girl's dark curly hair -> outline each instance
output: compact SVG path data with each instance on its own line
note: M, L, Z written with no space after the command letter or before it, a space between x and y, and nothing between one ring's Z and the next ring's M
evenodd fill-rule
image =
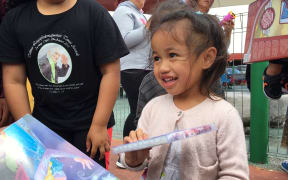
M158 4L157 5L153 10L152 16L150 18L148 22L150 21L149 32L148 34L147 32L147 38L152 39L151 36L151 32L153 32L155 28L159 28L158 27L161 22L161 21L166 15L179 10L189 9L192 11L196 11L191 8L185 3L179 0L166 0ZM150 68L153 68L153 61L152 54L152 50L151 48L150 56L150 60L148 65L147 66L148 70Z
M215 95L212 90L212 86L220 77L224 73L226 66L228 57L227 48L225 42L225 37L224 32L220 25L216 17L211 15L205 14L198 14L188 9L183 9L166 15L161 21L158 25L151 30L151 38L159 29L170 32L173 37L177 40L177 36L175 32L175 28L180 28L175 24L181 20L188 20L188 23L181 27L186 31L182 36L186 36L186 44L190 51L195 54L197 59L203 51L210 47L214 47L217 49L217 53L216 58L213 65L209 69L204 70L203 75L201 79L200 86L201 93L211 98L212 99L210 95L211 93Z
M153 10L153 12L151 18L148 20L151 21L149 28L150 31L153 31L154 27L158 25L163 17L164 17L168 14L172 12L178 11L179 10L191 8L184 3L179 0L165 0L165 1L158 4Z

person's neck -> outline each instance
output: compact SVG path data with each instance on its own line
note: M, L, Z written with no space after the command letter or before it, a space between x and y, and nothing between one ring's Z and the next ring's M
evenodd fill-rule
M141 5L137 2L138 1L133 0L129 0L140 10L143 8L139 6Z
M209 11L209 9L205 8L198 8L198 10L202 13L207 14Z
M70 9L76 4L77 0L37 0L37 7L40 13L44 15L53 15L62 13Z
M195 90L188 90L185 92L179 95L174 96L173 99L175 106L182 110L187 110L192 108L196 106L202 102L208 97L206 96L204 96L201 92L200 94L200 90L199 90L193 89Z

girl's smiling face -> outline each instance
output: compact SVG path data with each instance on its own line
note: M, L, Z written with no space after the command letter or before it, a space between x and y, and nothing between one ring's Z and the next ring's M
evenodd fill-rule
M183 28L188 21L182 20L177 22L172 30L168 32L166 29L161 28L154 33L152 39L152 45L153 53L152 55L154 63L154 73L157 80L163 88L165 88L168 93L174 95L174 96L187 94L188 96L191 92L196 93L200 93L200 83L201 77L203 70L201 65L201 61L196 56L192 54L192 50L187 47L185 39L187 32L184 32Z

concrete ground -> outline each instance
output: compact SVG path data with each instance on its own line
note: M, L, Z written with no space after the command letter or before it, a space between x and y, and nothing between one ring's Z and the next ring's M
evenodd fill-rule
M283 172L281 171L273 170L269 170L253 166L254 165L250 165L250 179L253 180L288 180L288 173ZM121 169L117 168L115 164L118 159L118 155L112 154L111 152L110 158L110 162L109 171L121 180L139 180L142 172L132 172L125 169ZM112 146L114 146L122 144L122 142L121 140L113 139L112 142Z

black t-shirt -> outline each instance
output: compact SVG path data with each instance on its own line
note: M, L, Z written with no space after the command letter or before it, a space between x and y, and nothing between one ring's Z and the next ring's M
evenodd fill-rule
M8 12L1 25L0 34L0 61L7 63L25 63L27 74L31 84L35 103L33 115L35 117L52 129L60 129L79 130L89 128L95 111L99 90L100 81L102 76L100 70L99 65L113 61L128 54L127 48L115 23L107 10L100 5L94 0L78 0L76 4L69 10L63 13L55 15L44 15L39 12L35 1L28 2ZM110 127L115 124L113 114L107 127Z

